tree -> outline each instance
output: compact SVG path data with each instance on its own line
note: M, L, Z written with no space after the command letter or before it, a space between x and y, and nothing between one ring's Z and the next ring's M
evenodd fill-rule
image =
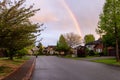
M22 58L24 55L28 54L28 52L27 48L23 48L23 49L16 51L17 55L18 58Z
M57 51L62 51L66 52L69 51L69 47L63 35L61 35L58 42L57 43L57 48L56 46Z
M34 35L34 33L36 33L40 34L41 30L39 24L34 24L30 22L29 18L33 16L34 16L35 12L39 11L39 9L33 9L33 5L29 6L31 7L25 8L23 5L25 1L26 0L21 0L12 2L11 0L2 0L4 1L0 2L0 43L1 41L0 47L5 48L7 48L9 51L9 56L12 61L13 57L16 53L16 51L20 50L30 45L34 44L35 41L37 36Z
M103 14L102 12L100 16L99 27L98 28L103 31L105 35L108 34L112 36L114 38L115 37L116 51L116 60L119 61L120 61L119 56L118 41L120 37L120 32L119 34L120 30L120 0L106 0L106 4L105 2L103 9Z
M77 34L72 33L68 33L64 35L64 37L69 46L72 47L76 45L79 45L81 42L81 36L80 36Z
M38 49L38 54L43 54L43 46L41 42L40 42L37 47L38 47L39 51Z
M107 33L108 34L103 35L102 40L102 41L104 45L104 46L108 47L111 46L115 47L115 36L112 35Z
M87 34L89 35L85 35L84 40L86 44L90 42L96 41L95 40L95 39L93 35L91 34Z
M99 22L98 24L98 29L97 27L96 32L100 37L101 39L103 34L104 36L104 31L99 28Z

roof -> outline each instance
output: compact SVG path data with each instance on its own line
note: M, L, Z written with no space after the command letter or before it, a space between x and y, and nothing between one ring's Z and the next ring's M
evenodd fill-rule
M82 46L80 45L74 45L76 46L72 46L72 48L76 48Z
M102 39L101 38L95 41L91 42L90 42L86 44L85 45L85 46L90 45L94 45L101 44L102 43Z
M79 46L75 46L74 49L80 49L85 48L85 46L77 45Z
M45 48L51 48L55 49L57 47L53 45L47 45L49 46Z

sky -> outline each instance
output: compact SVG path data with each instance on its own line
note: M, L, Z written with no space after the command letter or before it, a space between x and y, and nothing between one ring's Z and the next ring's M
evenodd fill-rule
M37 39L43 38L43 40L41 41L44 46L52 45L56 45L57 41L59 40L59 36L62 34L68 33L72 32L81 36L82 38L83 39L85 35L89 34L93 34L97 40L100 37L96 34L95 30L97 27L98 22L99 20L99 16L102 11L102 10L105 0L27 0L26 3L28 5L35 3L34 8L40 8L40 11L37 12L36 15L31 18L31 21L38 23L44 23L44 26L43 24L42 28L46 27L44 31L42 31L40 36Z

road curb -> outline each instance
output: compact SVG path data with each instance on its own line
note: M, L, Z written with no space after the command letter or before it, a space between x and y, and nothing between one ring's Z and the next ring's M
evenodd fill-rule
M22 80L31 80L32 74L35 67L36 59L34 59L34 60L31 67L30 68L26 75Z

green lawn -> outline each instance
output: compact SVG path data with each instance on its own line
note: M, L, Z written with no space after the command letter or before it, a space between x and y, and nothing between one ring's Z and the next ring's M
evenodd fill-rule
M116 59L115 58L111 58L109 59L104 59L94 60L91 61L95 62L102 63L115 65L119 65L120 67L120 62L116 62Z
M95 57L99 57L97 56L92 56L80 57L73 57L70 55L66 55L68 56L63 56L64 58L68 58L76 60L86 59L90 59Z
M9 58L0 58L0 79L1 80L1 78L2 78L8 75L15 70L21 66L25 61L29 59L29 57L23 57L22 59L14 58L14 60L13 61L8 59Z
M116 62L116 58L109 58L105 59L101 59L93 60L88 60L94 62L103 63L107 64L116 65L120 66L120 62ZM77 60L82 60L87 59L85 60L95 58L97 56L89 56L81 58L77 57L72 57L69 55L65 56L62 58L67 58Z

